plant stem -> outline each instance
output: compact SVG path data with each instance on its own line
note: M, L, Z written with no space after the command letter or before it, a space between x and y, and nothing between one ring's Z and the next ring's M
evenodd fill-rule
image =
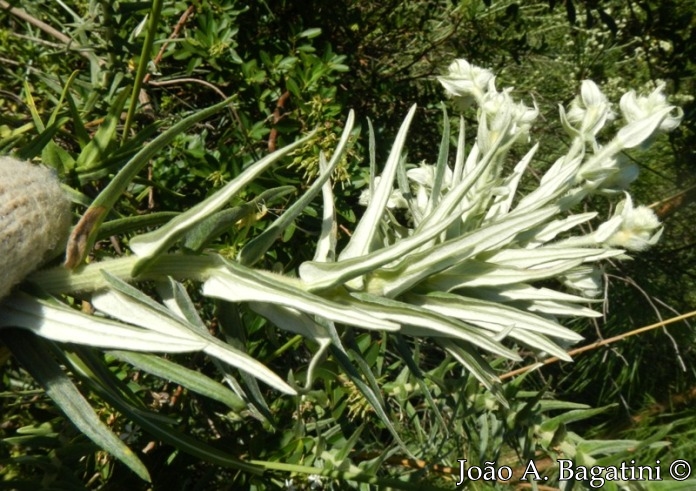
M126 142L133 120L138 103L140 91L147 73L149 63L155 36L163 4L163 0L152 0L152 4L149 15L148 26L136 74L130 102L128 109L123 131L122 144Z
M70 294L80 292L91 292L106 288L109 286L101 271L105 271L127 282L161 279L171 276L176 279L190 279L196 281L205 281L210 275L210 270L221 264L219 258L213 255L196 255L168 254L160 257L141 275L136 278L132 276L132 270L139 258L132 256L93 263L73 271L61 266L36 272L28 277L28 281L40 286L44 291L53 294Z

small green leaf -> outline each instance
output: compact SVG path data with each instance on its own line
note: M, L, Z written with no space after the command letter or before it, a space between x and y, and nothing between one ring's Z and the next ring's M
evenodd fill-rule
M104 161L110 154L111 149L114 145L116 140L118 126L121 121L121 114L125 103L128 97L128 90L123 90L112 103L108 113L92 139L82 150L79 156L77 157L75 166L78 173L89 171L102 166Z
M321 28L311 28L301 32L298 36L300 38L305 38L310 39L318 36L321 34L322 30Z

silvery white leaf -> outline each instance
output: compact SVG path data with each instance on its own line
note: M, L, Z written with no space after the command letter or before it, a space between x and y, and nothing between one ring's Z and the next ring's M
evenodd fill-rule
M554 267L542 268L530 270L521 270L517 268L511 268L480 261L468 260L462 264L444 271L427 279L425 285L433 290L446 291L462 288L473 288L512 285L522 282L536 281L555 277L569 270L582 264L582 260L569 260L558 264Z
M569 230L596 217L597 212L588 212L590 213L575 214L561 219L557 219L541 225L520 234L519 240L524 243L528 242L527 247L537 247L538 245L546 243L556 238L559 234Z
M40 336L54 341L74 343L103 348L110 348L140 351L169 352L187 352L200 350L204 346L203 342L177 332L165 334L113 321L97 316L91 316L64 306L51 303L21 294L15 294L4 301L0 306L2 313L0 317L0 327L21 327L30 330Z
M662 109L658 111L646 118L634 121L630 123L619 131L616 136L616 141L620 142L622 148L627 149L633 148L640 145L647 140L653 135L667 115L674 109L670 106Z
M167 335L171 335L194 339L189 329L184 326L181 321L153 308L149 308L120 292L112 290L106 290L93 295L92 304L98 310L114 318L140 327Z
M396 169L399 164L408 129L416 111L416 105L413 105L402 124L393 145L379 183L365 212L355 229L349 242L340 254L339 259L350 259L370 252L370 248L378 223L381 219L392 189Z
M519 329L531 331L547 336L574 342L584 339L580 335L552 321L507 305L475 299L453 294L439 293L438 294L422 295L409 294L407 298L412 303L437 312L446 316L460 319L467 323L476 325L494 331L501 331L512 325Z
M515 239L517 234L527 229L538 225L556 213L555 207L548 207L531 213L510 215L498 222L460 237L438 245L427 250L416 254L409 255L396 266L377 270L372 276L369 281L373 283L372 287L382 291L385 296L394 296L422 280L472 257L484 251L494 250L505 246Z
M280 328L306 337L322 344L330 341L330 336L325 328L313 320L307 315L295 309L275 304L260 302L249 302L250 308L269 320Z
M620 250L593 248L587 248L556 247L551 246L532 249L518 249L510 248L502 250L486 258L486 262L503 266L517 268L524 270L543 268L552 268L569 260L575 260L579 259L585 262L593 262L621 255L624 252Z
M401 334L420 337L425 336L459 338L490 352L514 360L520 359L517 354L502 345L486 333L470 325L434 311L425 309L413 303L407 303L362 293L354 293L353 297L361 302L350 305L354 308L367 312L379 318L392 319L402 324Z
M395 331L399 329L399 325L393 322L380 319L364 313L350 310L340 304L303 290L300 285L294 287L287 279L283 280L279 277L245 268L234 263L228 263L227 268L220 268L211 273L211 277L203 284L203 294L210 297L221 298L234 302L253 301L262 301L293 308L306 313L321 316L334 321L364 328Z

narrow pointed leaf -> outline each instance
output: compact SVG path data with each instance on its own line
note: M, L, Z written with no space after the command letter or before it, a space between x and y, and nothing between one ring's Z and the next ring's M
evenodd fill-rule
M382 399L363 380L360 372L357 371L353 363L344 350L332 345L331 348L336 359L352 382L365 397L381 421L392 435L397 444L410 454L408 449L393 425L389 416L384 409ZM353 357L358 355L354 352L352 352Z
M539 147L538 142L526 154L515 167L510 175L505 180L503 184L506 194L500 197L490 208L486 215L486 220L490 220L506 214L510 211L520 181L526 169Z
M198 339L184 323L184 322L173 313L144 294L139 290L104 272L107 280L113 289L98 292L93 296L92 303L96 309L118 320L166 335L171 335L191 339Z
M543 287L537 287L523 283L520 283L500 289L494 288L479 288L463 291L462 295L495 302L526 301L555 301L569 303L579 303L602 302L602 300L594 300L584 297L561 292Z
M117 377L101 364L94 366L72 365L74 371L81 371L82 381L100 397L145 431L150 433L153 437L195 457L203 461L259 475L263 470L255 465L235 458L227 451L215 448L177 429L175 419L168 423L169 418L163 419L161 415L134 406L128 402L119 394L106 389L110 385L109 380Z
M133 275L136 276L140 273L162 252L172 245L182 235L192 227L211 214L216 212L226 205L228 201L275 162L308 140L314 134L313 133L263 158L251 166L213 195L175 218L158 230L137 236L130 240L130 249L140 257L133 270Z
M176 333L164 334L124 324L95 316L90 316L75 310L27 296L17 294L5 300L1 306L0 327L21 327L29 330L42 337L56 341L87 345L96 347L144 351L188 352L201 349L204 344L190 337L177 336Z
M208 333L208 329L201 318L192 300L183 285L168 276L167 281L161 281L157 283L157 290L166 308L181 319L186 320L189 327L194 329L199 333Z
M207 332L203 332L196 326L191 326L182 319L138 290L115 277L105 274L113 289L96 295L93 299L94 306L98 309L125 322L131 323L155 330L160 333L174 336L187 337L199 345L199 350L205 353L260 379L269 385L285 393L295 394L294 390L277 375L263 364L245 353L218 339Z
M331 159L326 167L309 189L267 228L261 234L250 241L243 247L239 254L238 259L240 263L246 266L251 266L260 260L274 242L294 221L311 202L330 178L336 166L342 158L347 146L353 126L355 117L354 113L351 109L340 140L332 155Z
M182 386L192 391L224 404L238 412L246 409L246 403L239 397L226 387L197 371L189 369L175 362L154 355L122 351L110 351L109 354L142 370Z
M592 248L555 247L551 246L532 249L519 249L511 248L502 250L487 258L486 262L503 266L517 268L524 270L540 268L550 268L571 260L581 260L584 262L594 262L621 255L623 251L619 250Z
M489 329L501 331L512 325L516 328L535 332L548 336L575 342L582 340L582 336L552 321L507 305L445 293L433 293L428 295L409 294L407 298L409 303L427 308L446 316L460 319L467 323L476 325Z
M616 140L621 142L623 148L627 149L635 147L639 145L649 138L653 134L664 119L674 108L670 106L664 108L648 117L633 122L622 128L616 135Z
M124 191L136 176L159 151L174 140L179 135L200 121L214 114L231 103L231 98L220 103L200 111L188 117L177 123L150 142L134 155L101 192L90 206L71 233L67 248L65 265L70 268L74 268L81 264L95 242L98 229Z
M507 408L508 404L504 397L501 390L500 381L488 364L481 356L469 347L462 343L458 343L452 340L442 339L438 339L437 342L473 375Z
M539 313L543 315L561 317L579 317L598 318L604 315L600 312L584 307L561 302L540 300L532 302L527 305L527 311Z
M428 288L446 292L462 288L472 288L502 286L556 277L582 264L580 259L562 262L553 267L535 269L526 271L515 268L510 268L486 262L469 259L465 262L428 278L424 283Z
M279 328L295 333L319 343L324 343L331 339L325 328L320 325L309 316L295 309L275 304L263 302L250 302L249 305L251 309L271 321Z
M531 229L527 232L523 232L520 236L521 241L530 243L528 247L549 242L557 237L561 233L569 230L596 217L597 212L590 212L588 213L576 214L560 219L554 220Z
M334 321L369 329L390 330L399 330L398 324L380 319L362 312L354 312L347 309L343 305L305 291L298 287L292 285L287 278L281 281L280 277L276 277L246 268L240 265L229 262L226 269L217 270L203 285L203 295L225 299L232 302L255 301L262 299L266 302L274 303L290 307L309 314L318 315Z
M150 476L145 466L131 449L126 446L100 419L92 407L62 370L45 344L41 340L23 332L13 332L12 334L1 336L16 357L39 383L45 388L46 392L64 413L67 417L79 430L101 448L121 461L143 480L150 482Z
M335 260L337 239L337 227L335 207L331 182L329 179L322 187L322 226L313 261L318 262L332 262ZM320 157L320 168L323 172L328 165L321 154Z
M439 204L446 168L448 163L450 136L450 130L449 117L447 113L446 107L443 102L442 106L443 114L443 129L439 152L435 172L432 189L426 210L426 214L430 213Z
M360 301L349 306L355 309L360 309L380 318L391 319L402 324L401 332L406 335L442 337L448 337L457 338L473 344L494 354L514 360L519 360L519 355L493 339L488 332L430 310L412 304L390 299L362 293L351 294L355 299Z
M242 220L249 216L258 212L260 207L272 203L280 198L288 195L295 191L294 186L282 186L264 191L256 197L248 202L234 207L230 209L224 209L202 220L187 232L183 240L183 246L186 248L196 252L200 251L210 242L218 237L224 232L234 227L238 221Z
M121 115L125 102L128 97L128 90L123 90L114 100L107 115L92 139L81 152L76 161L76 171L79 172L89 171L102 166L105 158L109 153L109 148L115 144L118 125L121 123Z
M409 370L413 374L413 378L416 382L427 401L430 409L433 413L444 431L448 435L447 425L434 399L428 386L425 381L426 377L421 370L414 358L413 353L403 335L396 334L395 337L395 345L398 351Z
M515 239L516 235L525 230L541 223L557 212L556 207L547 207L525 215L512 214L500 221L465 235L460 238L451 240L421 252L409 255L396 266L377 270L369 281L375 283L374 288L381 290L384 295L394 296L420 281L434 274L450 267L482 252L500 248L508 244Z
M307 283L308 289L313 291L331 288L344 283L352 279L372 271L384 265L403 257L410 252L418 248L447 229L459 217L451 216L449 220L441 221L419 234L415 234L398 242L392 246L383 248L356 258L340 260L334 263L307 261L300 266L299 272L302 279Z
M382 217L392 190L396 169L399 164L408 129L416 111L417 106L413 105L401 126L394 143L378 185L371 196L371 200L363 216L357 226L349 242L339 256L343 260L361 256L369 252L378 224Z

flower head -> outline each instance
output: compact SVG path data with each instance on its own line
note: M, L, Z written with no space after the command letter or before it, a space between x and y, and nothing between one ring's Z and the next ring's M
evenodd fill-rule
M588 80L584 80L581 86L581 94L573 100L567 113L567 118L570 123L576 123L581 126L578 130L585 140L594 141L598 133L607 122L614 119L614 114L611 109L611 105L605 96L594 82Z
M646 119L660 112L666 113L659 126L659 130L668 132L674 130L680 123L683 116L683 112L674 106L669 105L663 91L665 85L663 81L653 92L646 96L637 96L633 89L622 96L620 103L622 113L627 122L630 123ZM671 114L675 108L676 110L675 114Z
M642 251L653 245L658 241L662 231L661 225L657 216L651 209L645 206L634 207L630 195L626 194L626 199L617 206L615 217L620 217L620 223L613 233L605 242L608 245L622 248L634 251Z
M478 143L483 152L496 147L508 145L521 136L528 135L531 125L539 114L538 107L531 108L520 102L516 102L510 95L512 89L508 88L501 92L489 91L484 95L481 105L481 114L479 120Z
M495 77L490 71L476 66L463 59L458 59L449 65L447 76L438 77L438 81L442 84L448 94L456 98L463 109L469 106L472 102L476 101L480 102L483 98L484 94L490 89L495 90L494 85Z

